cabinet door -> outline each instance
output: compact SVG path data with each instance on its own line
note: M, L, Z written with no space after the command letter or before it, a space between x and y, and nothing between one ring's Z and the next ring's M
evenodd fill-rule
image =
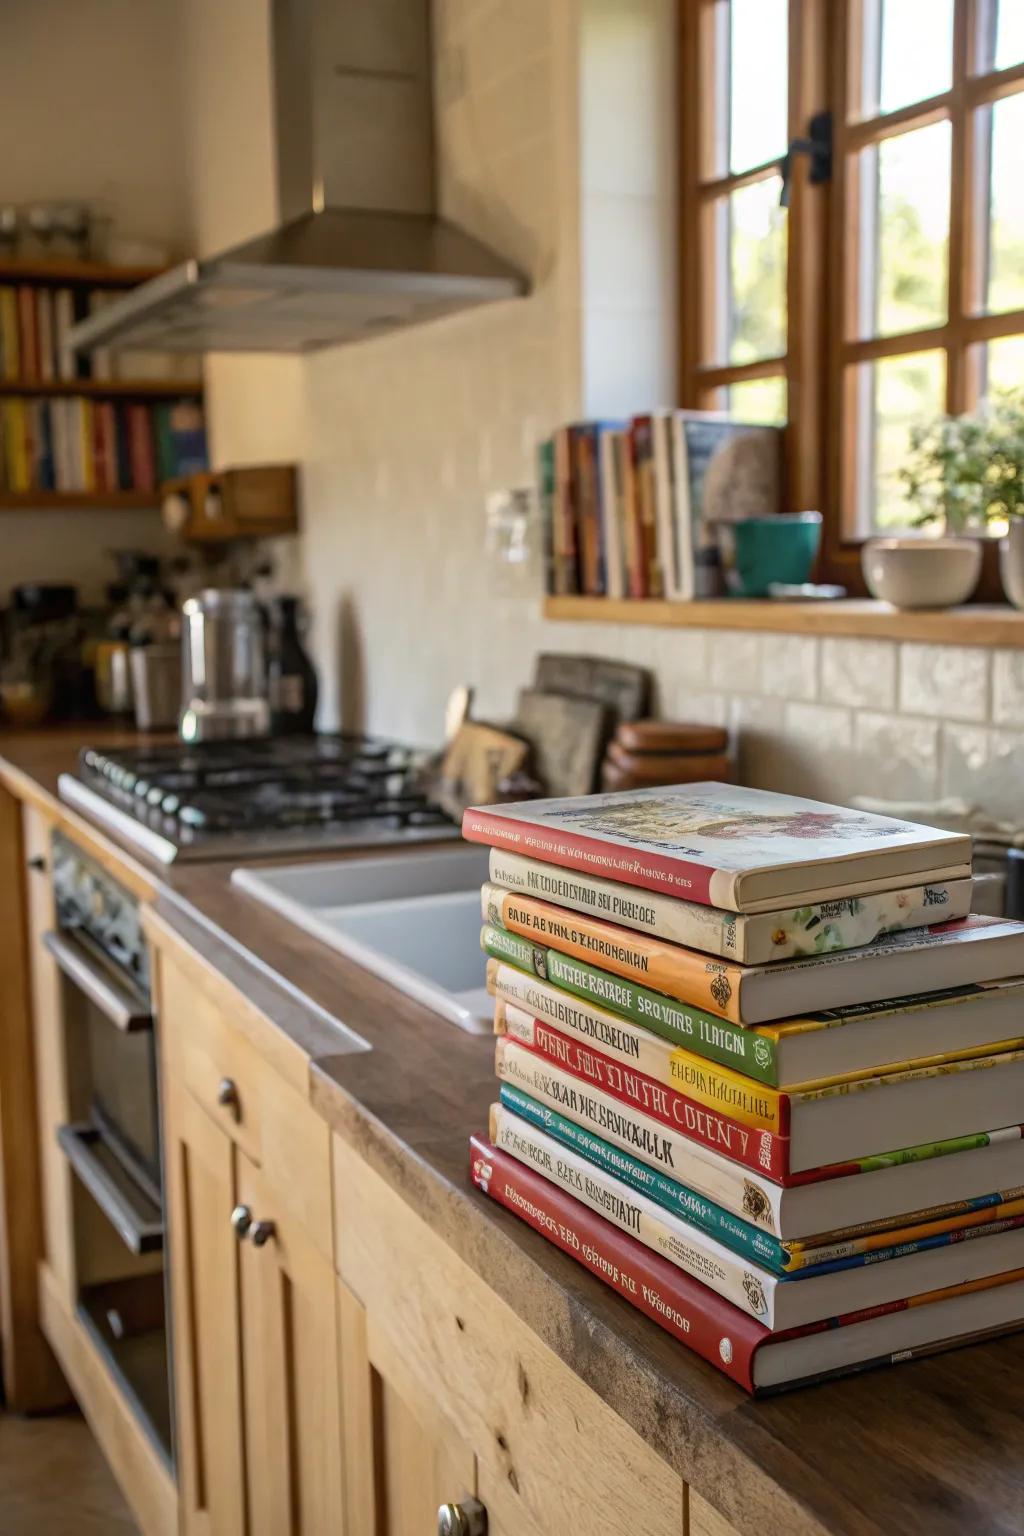
M176 1426L182 1530L185 1536L245 1536L245 1500L238 1277L238 1242L230 1222L235 1201L232 1143L173 1077L165 1077L163 1087L165 1178L169 1223L168 1244L173 1326Z
M341 1418L333 1268L292 1213L275 1194L269 1180L239 1149L236 1153L238 1201L252 1213L249 1235L240 1245L242 1338L244 1369L245 1429L250 1536L332 1536L343 1531Z
M337 1281L338 1329L344 1409L346 1536L428 1536L436 1530L439 1505L476 1494L476 1470L474 1454L388 1348L386 1335L375 1328L362 1304L341 1281Z

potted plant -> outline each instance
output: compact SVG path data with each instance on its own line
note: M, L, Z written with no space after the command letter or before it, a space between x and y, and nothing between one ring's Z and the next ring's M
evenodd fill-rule
M900 607L945 607L966 601L974 591L981 569L983 535L1005 533L1000 548L1001 572L1005 593L1016 606L1024 607L1024 393L1002 395L973 415L944 416L911 429L909 454L898 474L914 513L912 525L933 530L940 536L879 539L866 544L862 563L871 593Z

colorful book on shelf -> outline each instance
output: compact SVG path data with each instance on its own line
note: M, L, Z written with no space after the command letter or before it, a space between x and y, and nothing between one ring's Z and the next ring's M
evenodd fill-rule
M782 1241L639 1160L508 1084L501 1084L499 1104L492 1109L491 1140L497 1140L494 1116L506 1115L526 1121L614 1177L722 1242L725 1246L782 1274L835 1262L866 1261L865 1255L882 1255L903 1244L1018 1214L1024 1207L1024 1186L998 1191L851 1229L815 1234L799 1241Z
M627 451L627 436L624 430L607 426L601 430L599 442L599 471L600 511L605 567L605 592L610 599L621 599L627 595L628 486L625 474L625 455Z
M957 1137L786 1176L773 1166L780 1139L751 1129L723 1126L721 1117L706 1111L693 1116L694 1133L677 1131L592 1084L585 1084L561 1067L506 1037L496 1043L496 1073L498 1078L719 1205L784 1240L802 1240L813 1234L861 1227L866 1223L884 1224L894 1218L1024 1183L1024 1156L1018 1125ZM757 1156L764 1146L764 1162Z
M555 569L555 447L553 438L548 438L538 444L536 454L538 513L541 535L542 557L545 592L549 595L556 594Z
M673 462L676 482L675 513L679 546L689 550L679 561L685 575L679 595L692 600L720 596L721 585L717 530L721 522L776 514L781 508L782 432L777 427L739 422L717 412L675 411L673 418Z
M785 905L798 906L886 889L914 880L949 879L970 875L971 837L797 797L736 785L701 783L570 798L529 801L468 809L463 820L464 837L550 863L734 912L771 911Z
M750 1392L762 1392L934 1351L984 1335L990 1338L1019 1326L1024 1313L1024 1269L904 1299L879 1309L776 1335L677 1267L617 1228L531 1168L504 1154L481 1136L470 1140L470 1176L475 1185L534 1229L684 1345Z
M0 289L0 357L2 357L2 372L0 376L7 382L15 382L21 378L21 367L18 312L18 290L10 285L2 285Z
M925 973L937 990L972 983L1024 974L1024 923L976 914L931 927L892 932L859 949L758 966L740 966L529 897L510 892L487 882L481 890L482 920L547 946L741 1025L755 1025L813 1011L878 1001L906 994Z
M490 880L500 886L666 940L744 964L759 964L859 947L890 931L918 927L966 915L970 909L972 883L969 878L923 882L878 892L755 914L744 915L552 865L494 846L489 859Z
M23 284L17 290L19 351L21 368L20 377L29 383L39 380L39 341L36 311L35 290L31 285Z
M557 951L536 949L525 940L485 924L480 941L488 954L487 985L492 994L559 1027L571 1027L581 1034L591 1031L598 1046L620 1024L640 1025L644 1037L657 1036L661 1042L775 1088L798 1088L814 1083L895 1070L911 1062L985 1054L1014 1038L1024 1018L1024 981L1020 977L826 1012L746 1029L561 956Z
M555 489L553 527L554 569L554 590L556 595L573 595L580 591L579 549L578 542L571 440L569 427L561 427L554 433L554 469Z
M632 491L636 511L638 552L643 584L642 596L661 599L665 594L663 556L659 546L655 471L653 422L649 414L633 417L629 430L630 455L632 468Z
M54 290L46 286L39 286L35 292L36 314L37 325L39 377L44 382L52 382L56 377L55 319L54 314Z
M886 1305L907 1296L1024 1267L1024 1204L1011 1201L1012 1214L997 1216L994 1210L981 1225L923 1237L871 1256L779 1274L725 1246L722 1242L581 1157L529 1122L491 1111L490 1140L501 1150L532 1169L774 1331L799 1328L855 1311Z
M782 1172L798 1173L892 1149L908 1141L916 1143L967 1133L977 1124L998 1124L1013 1118L1024 1101L1024 1039L1003 1043L1003 1049L981 1056L936 1058L879 1076L862 1076L789 1092L772 1089L648 1037L652 1052L643 1059L658 1075L642 1070L629 1052L642 1032L624 1024L597 1048L591 1039L580 1038L567 1024L557 1027L501 1000L496 1006L495 1031L533 1050L584 1083L599 1086L618 1099L671 1127L688 1130L699 1107L721 1116L726 1127L745 1126L781 1139ZM662 1045L664 1061L651 1060Z
M579 553L580 588L585 595L594 596L604 595L606 588L604 534L602 518L599 452L602 424L597 422L583 422L569 427L572 462L573 503L575 511Z

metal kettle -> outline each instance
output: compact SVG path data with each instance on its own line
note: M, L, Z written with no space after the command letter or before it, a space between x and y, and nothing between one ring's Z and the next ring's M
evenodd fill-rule
M263 612L253 593L245 589L207 588L185 601L182 610L182 706L178 731L185 742L268 735L270 726L265 657Z

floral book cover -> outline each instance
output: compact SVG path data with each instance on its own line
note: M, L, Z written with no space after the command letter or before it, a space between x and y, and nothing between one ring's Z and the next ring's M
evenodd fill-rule
M468 810L463 821L464 837L503 848L534 858L731 910L750 910L807 891L882 888L907 873L968 867L970 859L970 838L896 819L764 790L705 782L575 798L536 800Z

